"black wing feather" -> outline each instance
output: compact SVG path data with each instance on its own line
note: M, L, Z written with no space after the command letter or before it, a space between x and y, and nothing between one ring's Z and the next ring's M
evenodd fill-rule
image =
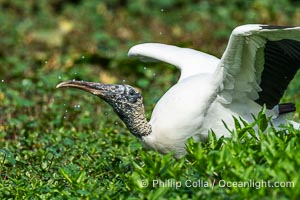
M264 50L264 55L265 59L264 68L262 75L260 86L263 90L257 94L259 94L259 99L255 101L261 105L266 104L267 109L270 109L277 105L282 97L287 87L290 82L294 77L297 71L300 67L300 42L298 41L287 39L275 41L267 41Z

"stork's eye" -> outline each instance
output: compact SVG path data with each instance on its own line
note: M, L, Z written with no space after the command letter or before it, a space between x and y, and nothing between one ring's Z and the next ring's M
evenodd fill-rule
M130 89L129 92L130 95L134 95L135 93L136 92L132 89Z

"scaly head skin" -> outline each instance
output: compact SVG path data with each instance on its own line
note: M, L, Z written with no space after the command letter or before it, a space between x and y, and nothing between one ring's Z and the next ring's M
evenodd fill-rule
M118 115L124 122L132 134L140 138L143 136L149 135L151 132L151 125L147 121L145 117L144 111L143 100L141 95L136 89L129 85L105 84L92 82L78 81L66 81L61 83L56 86L58 88L68 87L80 89L86 91L95 95L99 97L105 101L112 106L114 110Z

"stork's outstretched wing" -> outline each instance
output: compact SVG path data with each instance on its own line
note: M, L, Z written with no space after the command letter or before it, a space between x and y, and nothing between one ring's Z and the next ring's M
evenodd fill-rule
M217 71L222 75L219 94L223 99L225 103L231 103L233 99L239 99L246 97L254 100L261 105L266 104L267 108L271 108L278 104L285 90L290 82L293 78L300 66L300 27L266 26L268 25L246 25L235 28L232 33L227 47L222 57Z
M140 44L132 47L128 52L128 56L135 56L139 57L143 61L149 62L162 61L171 64L175 66L181 70L181 75L179 81L185 78L201 73L212 73L215 71L218 64L220 60L213 56L202 52L187 48L182 48L174 46L157 43L146 43L144 44Z

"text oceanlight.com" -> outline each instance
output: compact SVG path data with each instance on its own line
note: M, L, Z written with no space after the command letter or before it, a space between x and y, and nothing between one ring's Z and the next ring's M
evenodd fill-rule
M208 188L221 187L225 187L229 188L234 187L247 188L251 187L252 188L259 189L265 187L271 188L286 187L294 187L294 182L290 181L283 182L277 181L261 180L257 180L237 181L214 180L210 181L198 180L194 180L178 181L174 179L168 179L163 181L158 179L156 180L147 181L149 180L143 180L141 181L142 187L165 187L174 188L178 189L184 187L190 188L191 187Z

